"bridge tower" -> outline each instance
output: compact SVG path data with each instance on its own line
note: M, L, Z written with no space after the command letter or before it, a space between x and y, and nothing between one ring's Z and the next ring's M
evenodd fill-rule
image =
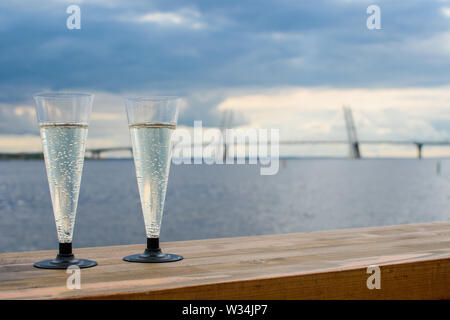
M354 122L351 108L346 106L343 106L344 117L346 125L347 132L349 144L349 157L352 159L360 159L361 157L360 149L359 148L359 144L357 136L356 129Z

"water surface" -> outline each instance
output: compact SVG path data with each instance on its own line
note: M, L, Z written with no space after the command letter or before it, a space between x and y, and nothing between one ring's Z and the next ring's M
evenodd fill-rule
M288 160L284 169L281 165L278 175L261 177L258 165L172 165L170 174L161 233L161 241L168 241L298 232L450 220L450 160L441 160L441 173L437 174L436 168L437 160L426 159L378 160L363 159L359 161L328 159L315 160ZM146 235L139 197L134 167L132 160L106 160L92 161L86 160L84 169L73 241L75 247L144 243ZM57 248L57 238L44 162L40 161L0 161L0 252Z

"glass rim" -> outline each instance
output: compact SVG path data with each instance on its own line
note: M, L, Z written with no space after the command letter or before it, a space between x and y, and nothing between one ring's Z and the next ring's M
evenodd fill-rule
M43 98L56 99L64 99L82 97L93 97L94 95L89 93L77 92L41 92L33 95L34 100L35 99Z
M128 101L137 102L147 102L145 101L156 102L171 101L176 100L181 98L178 96L139 96L137 97L128 97L124 98Z

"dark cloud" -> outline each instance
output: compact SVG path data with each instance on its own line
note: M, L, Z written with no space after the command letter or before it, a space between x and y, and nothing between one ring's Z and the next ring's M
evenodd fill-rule
M65 25L67 6L72 3L30 1L0 3L0 101L17 103L30 100L31 94L36 91L69 89L120 94L131 92L146 92L188 96L189 108L184 114L186 119L207 119L211 125L218 123L219 115L215 108L224 97L216 88L295 86L380 87L430 86L448 84L450 71L450 55L438 54L442 47L428 48L421 43L448 30L450 19L442 15L441 8L446 3L437 1L376 1L382 11L382 30L370 31L366 28L366 8L372 2L327 0L319 1L279 0L267 1L129 1L87 1L80 4L82 15L82 30L68 30ZM198 93L213 89L217 94L211 97L199 97Z

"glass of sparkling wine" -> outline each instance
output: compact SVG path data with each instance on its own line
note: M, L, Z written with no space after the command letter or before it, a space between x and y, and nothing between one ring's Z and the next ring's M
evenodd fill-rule
M124 261L149 263L168 262L182 260L183 256L163 253L159 246L160 231L171 160L171 137L176 128L180 99L176 97L140 97L126 99L126 107L132 145L134 161L143 215L145 224L147 240L147 247L143 254L136 254L124 257Z
M94 261L75 258L72 252L72 238L78 201L88 129L88 124L91 112L94 95L82 93L42 93L34 96L47 173L59 243L59 252L55 259L45 260L35 263L34 267L49 269L65 269L71 265L75 265L81 268L88 268L98 264Z

